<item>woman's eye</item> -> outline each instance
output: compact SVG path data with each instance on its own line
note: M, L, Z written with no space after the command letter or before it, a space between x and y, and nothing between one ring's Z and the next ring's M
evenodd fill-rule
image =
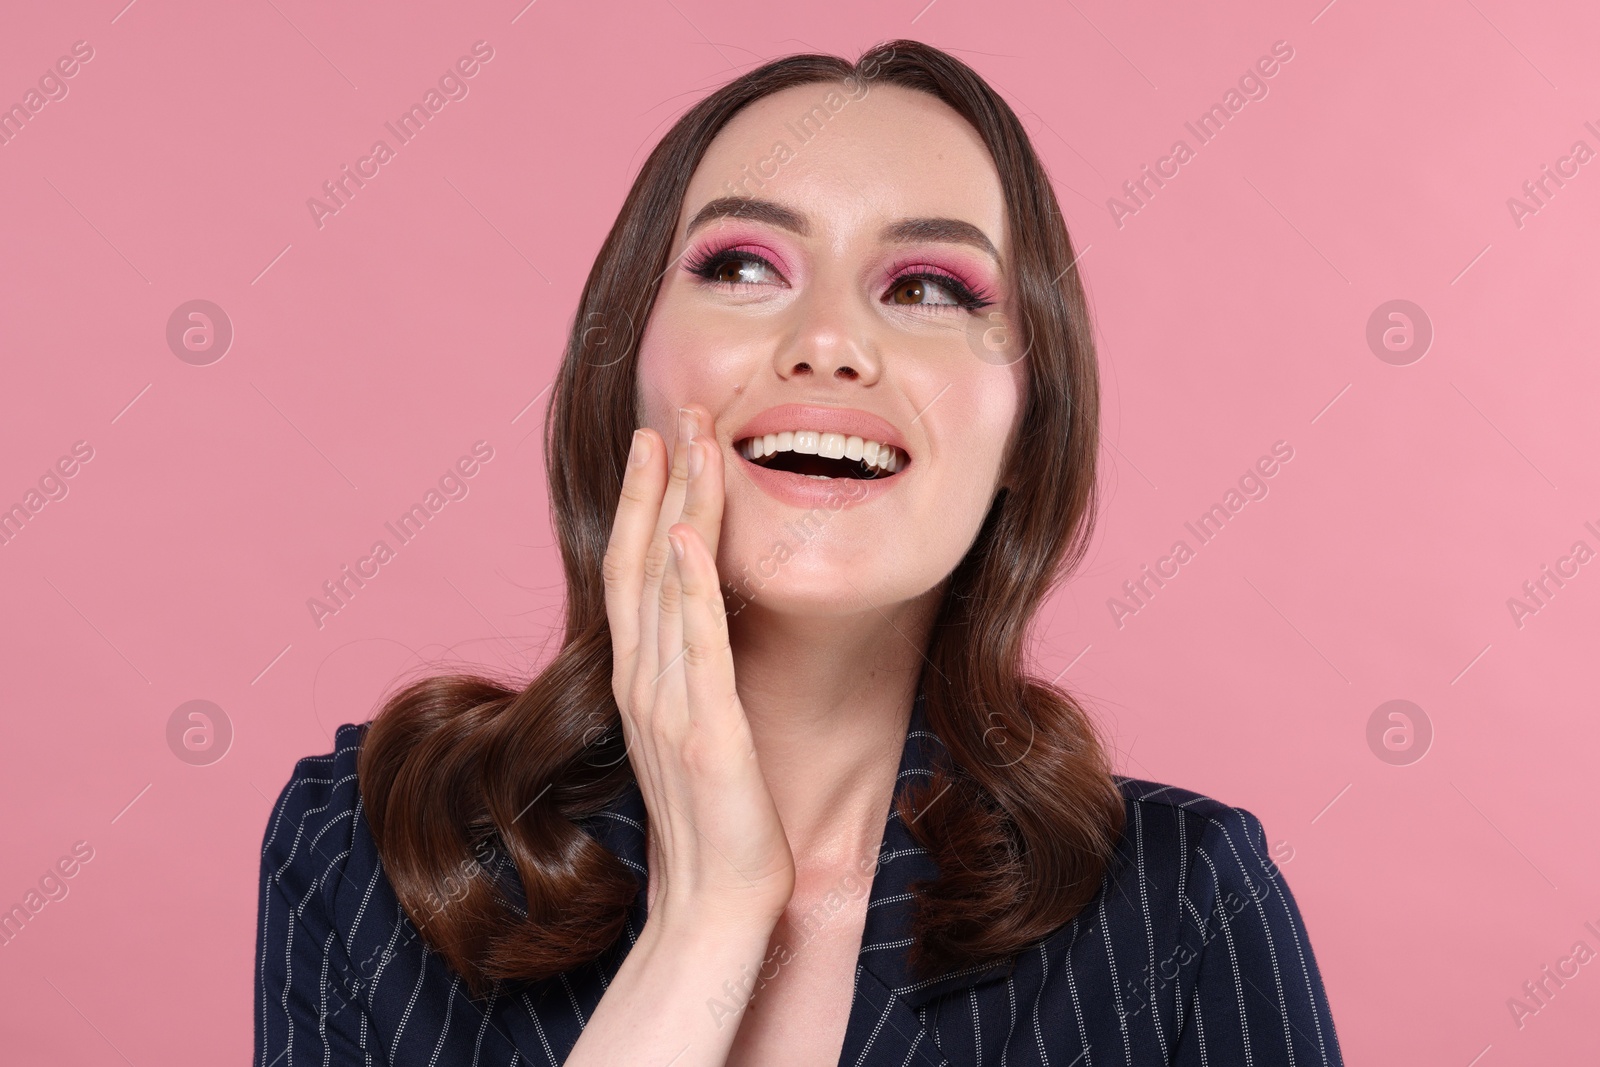
M951 285L924 275L905 276L891 287L889 294L894 303L906 305L948 304L953 306L963 304L962 299L954 293ZM941 300L930 297L930 293L943 294L947 299Z
M713 283L726 285L759 284L768 279L764 275L776 278L778 273L767 261L760 257L749 253L722 252L689 265L690 272Z
M975 311L992 303L986 291L975 292L956 279L925 272L903 275L892 285L887 296L893 303L905 306L952 307ZM930 294L941 294L944 299L930 298Z

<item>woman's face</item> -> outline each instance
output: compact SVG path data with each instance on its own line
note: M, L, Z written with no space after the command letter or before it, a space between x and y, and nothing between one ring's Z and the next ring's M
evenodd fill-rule
M747 608L809 617L879 612L922 596L939 585L964 556L992 502L1026 390L1024 362L995 353L999 324L1013 322L1004 205L997 171L976 131L932 96L895 86L829 82L797 87L765 97L739 113L715 138L689 184L677 225L675 249L683 250L664 277L639 349L639 398L647 423L673 442L679 406L695 402L712 414L700 431L715 440L724 458L726 497L717 561L733 613ZM894 460L867 467L875 443L894 447ZM750 460L756 438L778 450Z

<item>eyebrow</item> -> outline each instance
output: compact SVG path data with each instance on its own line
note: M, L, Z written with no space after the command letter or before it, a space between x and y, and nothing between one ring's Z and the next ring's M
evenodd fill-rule
M722 197L710 201L699 210L688 224L686 237L712 221L723 218L742 218L764 223L804 236L810 236L810 226L805 216L774 201L745 197ZM965 244L976 248L999 261L1000 255L988 236L976 226L963 220L940 217L904 218L887 225L880 233L881 239L893 243L911 243L925 241Z

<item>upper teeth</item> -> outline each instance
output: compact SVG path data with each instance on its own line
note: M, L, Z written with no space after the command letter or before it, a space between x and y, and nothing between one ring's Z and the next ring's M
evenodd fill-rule
M745 458L755 460L783 451L793 451L804 454L815 454L825 458L845 458L856 460L888 472L896 472L906 463L906 457L898 448L881 442L839 433L804 430L794 430L755 436L741 442L736 446Z

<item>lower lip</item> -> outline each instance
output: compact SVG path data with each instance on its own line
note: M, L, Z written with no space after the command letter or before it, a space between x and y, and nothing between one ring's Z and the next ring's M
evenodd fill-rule
M793 472L771 469L749 460L735 450L741 468L749 479L769 495L787 504L808 509L822 506L834 510L841 510L867 503L891 490L904 475L904 470L884 478L862 479L838 478L814 478Z

